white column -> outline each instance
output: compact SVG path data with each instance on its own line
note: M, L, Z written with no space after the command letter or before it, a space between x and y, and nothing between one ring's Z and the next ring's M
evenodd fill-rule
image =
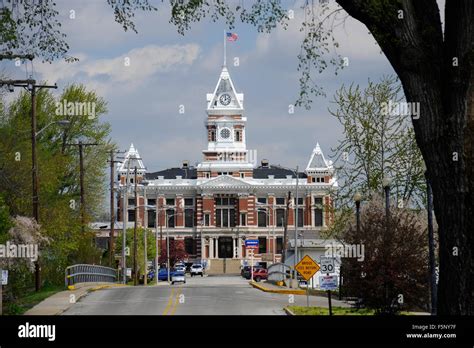
M215 246L215 258L218 258L219 252L218 238L215 238L214 244Z
M209 258L212 259L214 258L214 238L210 238L209 241Z
M233 238L233 257L234 259L238 257L238 253L237 244L238 239L234 237Z
M243 255L242 254L242 239L240 236L237 240L237 254L239 259L242 259Z

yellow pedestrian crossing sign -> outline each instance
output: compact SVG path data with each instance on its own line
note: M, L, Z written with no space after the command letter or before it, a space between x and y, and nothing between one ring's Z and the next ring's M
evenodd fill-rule
M306 255L298 262L298 263L295 267L295 268L298 272L306 281L312 278L314 274L318 272L320 268L320 267L310 256Z

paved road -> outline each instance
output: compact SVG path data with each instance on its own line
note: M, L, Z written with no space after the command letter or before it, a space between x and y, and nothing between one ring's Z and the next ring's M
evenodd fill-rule
M238 276L212 276L200 278L202 277L187 278L187 283L169 286L163 282L158 286L121 287L108 289L92 292L71 307L63 315L199 315L284 315L283 307L289 305L292 298L296 305L306 305L306 296L265 293L250 286L246 280ZM327 299L320 297L310 297L310 304L316 306L327 306Z

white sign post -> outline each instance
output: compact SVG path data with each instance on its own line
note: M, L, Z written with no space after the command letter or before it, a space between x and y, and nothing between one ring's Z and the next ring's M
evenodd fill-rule
M321 257L320 259L321 273L329 274L330 273L334 273L335 271L335 265L334 258L330 257Z
M330 273L336 272L335 271L334 257L327 257L321 256L320 260L321 268L321 273L325 273L327 275L325 276L320 276L320 285L321 289L326 290L327 290L328 298L329 311L329 315L332 315L331 291L332 290L334 290L333 286L328 286L326 282L330 279L335 278L337 284L337 277L335 276L330 276Z

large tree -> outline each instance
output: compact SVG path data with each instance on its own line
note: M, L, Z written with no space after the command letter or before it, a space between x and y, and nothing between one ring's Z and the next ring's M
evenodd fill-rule
M474 2L470 0L446 1L444 27L442 25L437 0L335 0L352 17L364 24L376 40L396 72L402 84L407 101L421 104L420 117L413 122L417 142L428 168L427 173L433 189L435 213L439 224L440 268L438 314L474 314L474 194L474 112L473 108L474 30ZM52 0L7 0L7 5L22 4L22 10L16 12L31 14L20 19L14 18L15 11L4 11L0 18L0 25L5 28L0 47L24 52L29 47L49 59L61 56L66 57L67 49L59 32L55 12L42 10L41 7L54 7ZM182 34L194 23L209 15L213 21L223 18L231 28L238 13L241 21L255 25L259 31L269 31L280 24L284 25L290 16L283 8L279 0L256 0L250 3L237 1L232 7L224 0L170 1L171 21ZM314 84L312 74L323 71L327 66L327 60L323 58L330 50L332 31L324 29L322 24L333 15L340 13L339 9L330 12L327 0L306 0L304 4L305 15L302 26L305 36L301 46L298 69L301 73L300 85L301 89L297 105L309 106L314 95L322 94L320 87ZM134 30L133 19L136 10L157 10L146 0L131 0L127 1L107 0L114 10L115 20L125 28ZM30 41L21 39L32 33L25 29L35 29ZM340 65L342 61L335 56L330 62Z

